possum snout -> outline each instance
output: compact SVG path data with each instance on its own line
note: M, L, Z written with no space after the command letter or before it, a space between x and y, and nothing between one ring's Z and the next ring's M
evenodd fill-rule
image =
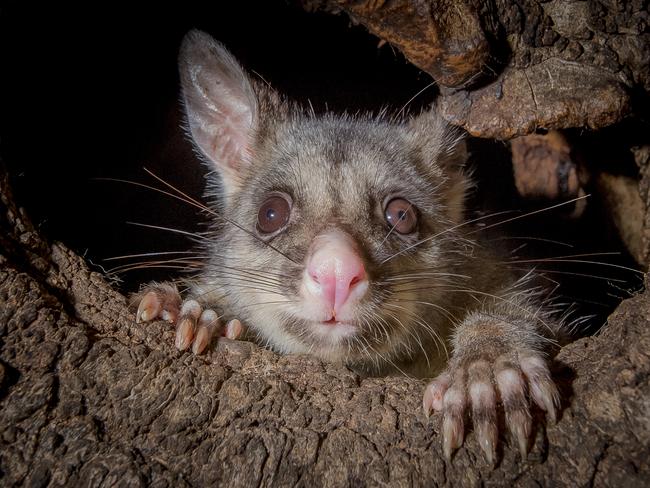
M301 294L307 307L317 312L318 320L323 322L334 321L351 321L354 317L354 306L366 295L369 285L368 277L363 260L353 239L346 233L337 229L331 229L315 238L310 249L302 278Z

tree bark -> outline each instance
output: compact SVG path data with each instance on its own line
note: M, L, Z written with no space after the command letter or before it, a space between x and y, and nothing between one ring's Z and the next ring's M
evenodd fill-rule
M440 109L450 123L462 127L473 136L506 139L533 132L538 129L563 129L577 127L599 129L617 122L639 110L631 94L650 92L650 15L647 1L563 0L400 0L393 1L354 0L299 0L305 9L347 14L353 22L364 25L369 31L401 50L407 59L431 76L441 88Z

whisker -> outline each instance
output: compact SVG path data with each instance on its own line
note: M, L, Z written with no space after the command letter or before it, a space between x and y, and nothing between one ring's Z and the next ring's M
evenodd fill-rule
M408 375L392 361L389 359L385 357L378 351L370 345L370 344L366 338L359 337L359 338L364 340L368 346L368 348L381 358L387 363L391 365L404 376L408 378Z
M515 260L509 261L509 263L522 264L528 263L545 262L573 263L596 265L621 269L642 275L646 274L639 270L629 267L615 264L589 260L567 259L543 258L533 259Z
M153 264L138 264L128 268L120 269L116 270L116 268L109 270L108 271L109 274L121 274L135 270L140 269L170 269L187 270L187 266L175 265Z
M535 270L539 275L540 277L544 277L542 273L548 273L582 277L597 279L607 281L622 283L627 283L627 280L585 273L571 272L566 271L552 270L539 268L535 268ZM521 271L526 271L527 268L514 267L508 266L509 270L510 269ZM554 281L555 285L558 283Z
M457 292L466 293L480 303L480 301L477 297L473 296L475 294L480 295L500 301L509 304L522 311L527 315L533 315L533 318L538 321L553 334L555 333L553 329L550 325L535 314L531 314L531 311L522 305L497 295L472 289L447 289L448 292ZM525 295L523 296L530 294L530 290L522 290L516 294ZM486 313L485 309L482 313Z
M435 81L433 81L420 90L407 101L398 112L396 117L394 118L398 118L403 115L404 112L409 105L420 95L426 91L426 90L435 85Z
M378 248L382 248L384 244L398 224L403 221L406 215L405 211L404 214L399 218L395 224L393 224L384 238L379 245ZM413 205L409 203L407 210L407 211L411 209Z
M571 248L574 248L575 246L571 244L565 242L549 239L530 236L504 236L496 238L486 239L486 242L492 242L506 240L526 240L537 241L547 243L554 244Z
M178 188L174 186L145 167L144 166L144 171L154 178L186 199L186 201L205 211L214 215L217 213L215 212L204 204L193 198L183 192Z
M557 256L551 256L552 259L575 258L580 257L605 256L620 256L622 252L613 251L608 252L596 252L576 254Z
M257 240L295 264L299 264L289 256L244 227L235 221L217 213L205 205L194 199L155 174L146 168L143 169L157 180L173 190L182 196L177 195L155 187L136 182L132 182L128 180L123 180L107 178L99 178L105 180L122 182L131 184L156 191L194 206L215 216L234 226ZM147 226L146 224L140 224L129 222L128 223L136 225ZM157 228L154 225L148 227Z
M215 277L219 278L232 279L242 282L257 284L273 287L278 287L278 284L279 283L245 275L243 276L239 274L230 272L223 272L219 275Z
M389 324L379 315L374 311L364 311L362 317L365 321L365 323L369 326L373 324L377 321L377 324L382 331L387 342L390 338L388 328L390 328ZM373 319L372 324L368 320Z
M281 300L271 301L259 302L243 305L238 308L242 309L256 307L262 305L268 305L272 304L275 305L280 304L297 303L297 301L286 299L288 300Z
M503 214L516 212L513 210L509 210L495 213L488 215L465 221L444 230L438 233L420 240L395 253L382 261L380 264L384 264L397 256L402 254L420 245L444 234L465 226L474 223ZM533 211L492 224L480 228L470 232L466 235L471 235L503 224L555 209L589 197L589 194L581 196L575 198L558 204Z
M177 259L159 260L142 261L131 263L127 263L120 265L115 266L109 269L108 272L114 272L118 271L122 272L135 266L160 265L164 265L166 264L178 266L184 265L185 267L194 268L198 269L203 263L199 261L195 260L191 260L187 258L175 258Z
M158 256L162 255L185 254L195 254L195 251L168 251L164 252L154 252L134 254L118 256L111 257L102 259L102 261L111 261L118 260L129 259L137 257Z
M417 278L428 278L432 277L436 278L443 277L452 277L457 278L470 279L471 277L467 275L458 274L454 273L440 272L430 271L419 271L415 272L409 272L402 274L396 274L387 278L382 281L386 282L397 281L401 281L406 279Z
M196 207L199 209L216 215L217 214L206 206L192 199L187 200L179 196L156 187L139 182L116 178L99 177L97 178L93 178L94 180L103 181L108 181L128 184L140 187L154 191L165 195L191 205ZM144 171L148 171L146 167Z
M194 238L198 238L202 239L207 240L206 237L200 235L200 234L167 227L141 223L129 221L127 221L126 224L132 225L159 230L161 230L188 236Z
M427 353L422 343L421 339L418 335L414 333L395 315L391 313L386 311L385 313L391 317L394 320L405 330L407 334L415 340L423 354L427 363L427 365L430 369L431 364Z
M448 310L440 305L420 300L403 298L392 298L393 300L401 302L409 302L429 306L436 309L442 313L452 324L457 324L461 322L456 317Z
M500 215L515 212L514 210L506 210L504 211L498 212L488 215L483 216L460 223L431 236L422 239L393 254L379 263L382 265L396 257L424 243L441 236L447 233L470 224Z
M587 198L591 196L590 194L586 194L554 205L526 213L522 215L514 217L492 224L486 226L471 232L468 235L484 231L491 228L534 215L552 210Z
M441 345L447 358L449 357L448 352L444 343L441 337L429 323L425 321L422 317L410 310L405 307L402 307L393 303L392 304L385 305L390 307L399 309L403 311L413 318L418 325L422 326L432 339L436 348L438 354L440 354L440 345ZM430 368L431 365L427 354L425 351L425 356L427 364ZM422 347L421 341L418 339L421 349Z

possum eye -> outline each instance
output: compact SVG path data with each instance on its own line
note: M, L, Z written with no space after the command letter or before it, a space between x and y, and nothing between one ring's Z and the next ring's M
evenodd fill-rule
M258 218L257 227L260 232L266 234L271 234L280 230L288 223L291 212L291 207L290 198L283 194L273 194L266 199L260 207L258 213Z
M410 234L415 230L417 223L417 216L415 207L407 200L400 198L394 198L388 202L385 208L385 219L389 226L397 232L401 234Z

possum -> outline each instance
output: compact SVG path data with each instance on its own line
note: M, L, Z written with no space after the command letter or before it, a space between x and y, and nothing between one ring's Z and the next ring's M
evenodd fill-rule
M517 277L480 239L475 220L466 219L464 204L470 181L464 170L467 157L464 140L433 108L411 117L317 114L283 98L270 87L249 76L225 47L204 32L190 31L183 40L178 59L188 134L210 170L208 188L214 225L202 243L206 261L199 274L189 281L183 297L172 283L148 283L134 298L137 322L164 319L176 324L176 348L201 354L219 334L232 338L245 336L281 354L311 354L327 361L340 362L363 374L403 373L429 379L423 395L424 411L441 413L443 451L448 460L463 441L466 421L469 417L488 463L495 462L498 433L498 412L503 412L507 428L522 457L526 458L532 420L530 412L532 403L546 412L547 421L555 421L559 396L547 362L563 323L535 281L533 272Z

